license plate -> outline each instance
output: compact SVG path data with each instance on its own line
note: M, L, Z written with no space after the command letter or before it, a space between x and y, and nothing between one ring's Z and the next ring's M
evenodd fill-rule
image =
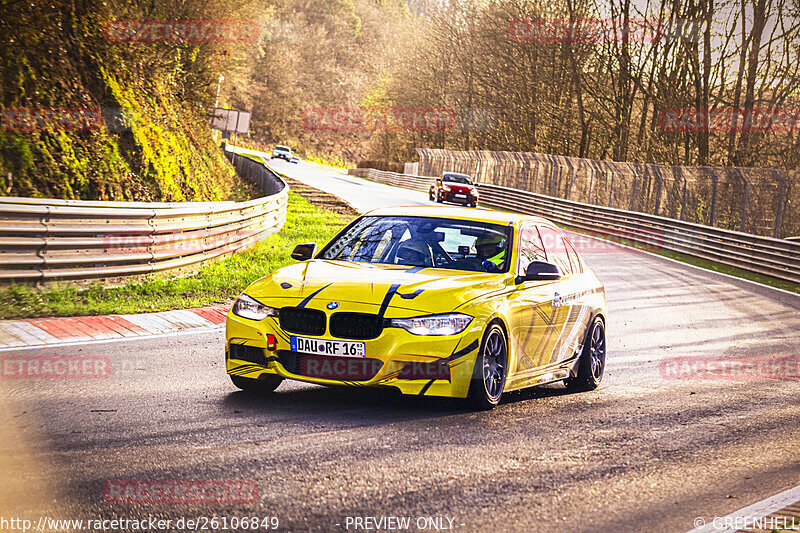
M365 357L365 343L358 341L347 341L327 339L321 339L292 336L290 340L292 351L311 354L344 357Z
M465 198L468 197L464 194L455 194L455 197L458 198Z

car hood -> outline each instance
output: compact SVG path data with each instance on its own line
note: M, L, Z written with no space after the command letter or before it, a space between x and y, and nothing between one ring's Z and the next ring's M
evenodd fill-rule
M313 308L319 308L321 303L333 301L376 305L384 310L390 307L422 312L439 313L452 311L464 303L481 296L502 291L505 287L507 275L440 269L322 260L310 260L284 267L250 285L244 292L267 305L282 306L303 304Z
M445 185L449 187L453 192L462 192L469 193L473 188L473 186L466 185L460 184L455 184L451 182L445 182Z

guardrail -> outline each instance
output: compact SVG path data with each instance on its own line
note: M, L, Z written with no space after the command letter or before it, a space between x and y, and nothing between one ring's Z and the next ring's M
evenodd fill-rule
M800 242L761 236L707 226L648 214L589 204L494 185L478 184L481 205L543 217L562 225L610 239L661 250L677 252L800 284ZM352 174L391 185L428 192L434 178L368 169L356 169Z
M281 228L286 218L288 187L280 177L265 166L241 156L230 154L239 175L256 182L267 196L242 203L226 201L216 202L166 203L82 201L0 197L0 283L28 283L62 279L113 278L187 268L246 248Z

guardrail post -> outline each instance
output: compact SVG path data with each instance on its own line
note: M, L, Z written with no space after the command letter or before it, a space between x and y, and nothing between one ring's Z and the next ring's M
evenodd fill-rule
M657 177L654 210L654 214L658 216L659 214L661 203L661 192L663 184L663 175L661 169L659 165L652 165L652 170L653 168Z
M718 194L718 185L719 179L718 175L714 171L709 168L708 171L710 175L711 173L713 186L712 187L712 193L710 210L709 219L709 225L714 226L717 196Z
M628 168L631 170L632 176L631 197L629 210L636 211L637 204L638 184L638 179L637 181L638 174L634 169L629 163Z
M577 170L576 166L571 163L569 158L565 158L565 160L569 173L567 184L565 192L565 199L570 200L573 186L576 179L577 174Z
M773 176L779 184L779 189L780 191L778 201L776 208L776 214L773 235L774 238L780 238L780 229L782 225L785 199L787 190L787 185L785 180L776 169L772 169Z
M745 232L746 230L746 225L748 217L749 200L750 194L750 184L749 180L747 180L742 171L740 167L736 167L735 169L742 181L744 185L744 194L742 204L741 212L740 231Z
M611 173L611 177L609 189L608 203L608 207L612 207L613 199L613 193L615 177L616 172L613 169L609 172Z
M687 187L688 181L683 171L682 167L677 166L673 167L673 168L683 181L682 193L681 204L678 220L685 220L685 215L687 195Z
M539 187L540 175L542 171L542 164L539 157L534 157L535 164L534 171L534 176L533 193L539 193Z

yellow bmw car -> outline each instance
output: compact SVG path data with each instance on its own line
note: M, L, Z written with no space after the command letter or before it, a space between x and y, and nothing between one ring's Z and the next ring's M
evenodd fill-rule
M424 206L382 208L357 218L318 251L315 243L298 244L291 256L299 262L282 268L248 286L232 306L226 322L226 367L234 385L246 391L271 392L286 378L324 385L393 387L405 394L470 398L479 409L496 406L504 392L563 380L570 391L594 390L603 378L606 355L606 299L603 285L557 226L543 219L480 209Z

